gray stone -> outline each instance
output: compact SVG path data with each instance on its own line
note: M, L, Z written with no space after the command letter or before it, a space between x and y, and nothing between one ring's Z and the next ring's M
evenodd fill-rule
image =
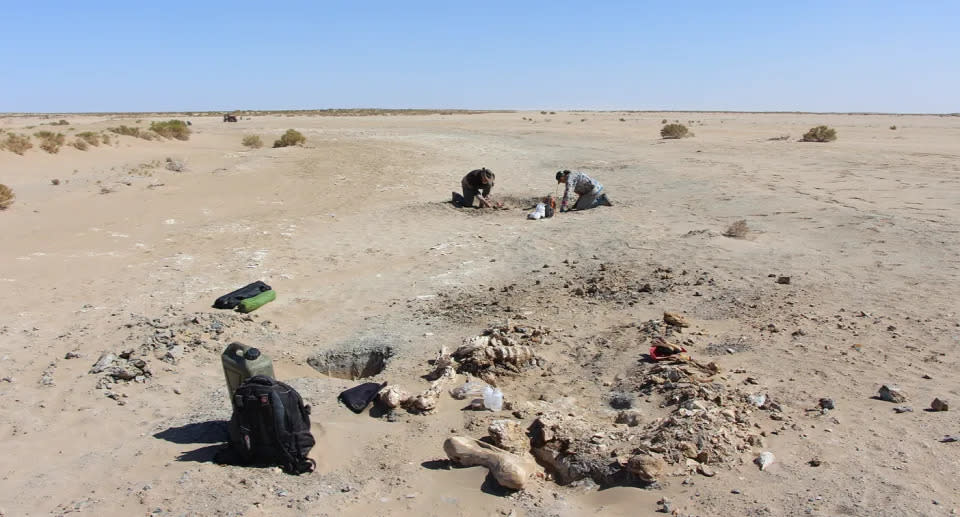
M883 385L879 391L879 396L881 400L897 403L901 403L906 402L907 398L905 392L895 385Z
M948 401L944 399L936 398L931 402L931 411L948 411L949 407Z
M92 367L89 373L96 374L100 373L104 371L109 367L110 367L116 358L115 354L108 352L103 352L97 361Z
M821 398L819 401L819 406L824 409L829 410L835 409L835 404L832 398Z

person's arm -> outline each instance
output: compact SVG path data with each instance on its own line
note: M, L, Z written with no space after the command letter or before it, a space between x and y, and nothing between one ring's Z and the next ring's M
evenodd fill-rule
M567 206L569 198L570 191L572 190L571 185L575 184L574 183L574 173L571 173L568 177L565 186L564 194L562 199L560 211L563 212L567 210Z
M485 184L481 191L482 195L485 197L489 196L489 195L492 190L493 184L487 184L486 186Z

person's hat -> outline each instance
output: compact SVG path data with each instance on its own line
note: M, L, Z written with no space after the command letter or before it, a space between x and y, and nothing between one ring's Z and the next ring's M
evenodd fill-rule
M562 171L558 171L556 174L556 181L560 182L562 180L563 176L570 173L570 171L568 170L564 170Z
M495 179L495 174L491 171L485 168L481 168L481 176L487 181L491 181Z

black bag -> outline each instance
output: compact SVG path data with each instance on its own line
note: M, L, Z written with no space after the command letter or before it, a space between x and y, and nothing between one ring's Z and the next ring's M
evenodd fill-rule
M230 450L234 453L238 464L280 465L286 473L297 474L314 471L315 462L306 456L316 443L310 431L310 407L304 404L298 392L288 385L265 376L258 375L244 381L234 393L234 411L229 425L230 439Z
M213 307L219 309L235 309L242 300L256 296L261 293L273 289L262 281L257 281L218 298L214 302Z
M386 387L387 383L380 384L376 383L365 383L344 391L339 394L338 399L342 402L355 413L360 413L366 408L369 403L375 399L380 390Z

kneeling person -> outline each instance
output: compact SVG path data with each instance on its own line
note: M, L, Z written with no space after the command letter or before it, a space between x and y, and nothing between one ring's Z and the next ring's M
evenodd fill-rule
M565 183L565 189L561 204L561 212L568 211L568 203L571 191L579 196L574 204L573 209L582 210L593 208L601 205L612 206L603 190L605 189L599 182L582 172L572 172L568 170L564 170L556 173L556 179L558 183Z
M492 204L487 198L490 194L494 185L495 178L495 174L486 168L480 168L472 171L466 174L461 181L462 191L462 206L469 207L473 207L474 197L478 200L480 207L487 208L491 208Z

